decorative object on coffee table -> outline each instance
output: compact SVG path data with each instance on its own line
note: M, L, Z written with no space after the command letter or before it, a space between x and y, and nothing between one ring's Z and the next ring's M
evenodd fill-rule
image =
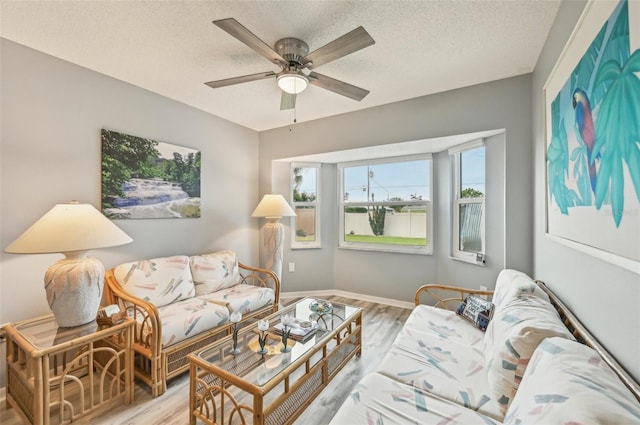
M263 217L268 220L264 228L264 244L268 250L268 254L266 268L272 270L280 280L282 269L284 238L284 226L278 221L283 217L294 216L297 215L281 194L266 194L252 213L252 217Z
M232 354L238 354L242 351L238 347L238 324L242 319L242 312L234 312L230 314L230 320L233 324L233 332L232 336L233 342L232 350L229 352Z
M110 247L129 243L134 240L125 233L90 204L82 204L75 201L67 204L59 204L55 206L7 247L4 252L20 254L62 253L67 257L53 264L45 273L45 288L48 302L60 327L72 327L82 325L95 320L102 296L105 270L101 262L92 257L87 257L87 251L91 249Z
M269 352L265 348L266 341L267 337L265 333L268 330L269 326L269 321L270 320L267 319L263 320L259 320L258 324L258 328L260 332L258 339L260 347L260 348L257 352L260 354L266 354Z
M314 321L315 319L318 323L322 322L326 328L330 325L327 322L326 317L333 319L334 316L342 320L342 318L334 313L333 306L331 302L327 300L316 299L309 304L309 308L313 313L311 317Z
M288 340L291 330L291 318L289 315L285 314L286 315L282 316L281 321L283 326L282 333L282 340L283 346L280 351L284 353L288 352L292 349L291 348L287 346Z

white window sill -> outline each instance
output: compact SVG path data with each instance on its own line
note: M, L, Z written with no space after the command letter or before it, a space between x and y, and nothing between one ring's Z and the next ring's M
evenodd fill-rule
M457 257L450 256L449 259L474 265L482 267L486 267L486 262L480 262L473 260Z

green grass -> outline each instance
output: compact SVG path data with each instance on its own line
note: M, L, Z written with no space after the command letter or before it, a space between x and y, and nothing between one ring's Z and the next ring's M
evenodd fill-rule
M313 235L300 236L296 236L296 242L311 242L315 241L315 235L311 234Z
M413 238L403 237L383 236L379 236L359 235L345 234L345 242L371 243L382 244L410 245L425 246L426 242L425 238Z

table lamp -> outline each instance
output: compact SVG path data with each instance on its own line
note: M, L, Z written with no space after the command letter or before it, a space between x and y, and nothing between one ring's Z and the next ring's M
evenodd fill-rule
M62 253L66 256L52 265L45 274L45 288L48 302L59 326L64 327L78 326L95 320L102 296L104 284L104 267L100 261L87 255L87 250L116 246L132 242L131 238L90 204L82 204L73 202L66 204L57 204L6 248L4 252L20 254Z
M268 220L264 227L264 244L268 250L268 258L266 268L270 269L277 275L278 279L281 279L284 243L284 227L279 221L282 217L289 216L296 216L295 212L281 194L266 194L262 199L253 212L251 217L263 217Z

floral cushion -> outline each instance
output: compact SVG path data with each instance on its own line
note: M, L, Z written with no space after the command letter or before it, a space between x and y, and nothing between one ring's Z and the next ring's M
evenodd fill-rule
M485 356L488 373L488 379L492 395L501 405L504 413L513 398L533 352L544 339L556 336L574 340L573 336L561 321L555 308L546 300L530 294L521 293L519 297L511 300L496 312L486 331L485 340Z
M230 312L235 312L239 311L243 313L247 313L252 312L269 305L273 305L275 298L274 289L245 284L239 284L230 288L224 289L208 294L200 296L197 298L227 306Z
M561 338L549 338L542 342L535 351L515 397L505 417L505 424L587 424L591 425L606 424L640 424L640 404L628 390L611 369L592 348L579 343Z
M461 405L444 400L425 391L393 380L377 373L372 373L367 375L359 382L333 418L330 424L335 425L368 424L446 424L450 425L463 424L480 424L485 425L498 424L494 420Z
M236 285L239 281L239 273L238 260L235 252L227 250L209 254L194 256L190 257L191 270L195 286L196 295L202 295L207 294Z
M126 263L114 267L114 276L122 287L130 294L147 301L158 307L195 296L195 290L189 265L189 260L187 256L173 256Z
M446 339L466 345L480 347L484 340L484 333L479 331L474 325L458 316L455 312L448 310L425 305L418 305L414 309L406 321L403 330L409 333L409 338L411 338L410 333L415 332L429 334L439 338ZM402 338L398 337L397 342Z
M527 275L519 271L508 269L504 269L499 274L497 278L492 301L494 303L496 311L500 309L511 300L518 297L522 293L535 295L545 300L549 301L548 295Z
M175 344L197 334L214 328L229 321L229 313L225 306L214 304L198 298L192 298L158 308L159 317L162 324L162 346L165 347Z
M497 402L488 391L487 373L482 348L484 333L454 312L426 306L418 306L413 311L379 366L377 372L392 379L415 387L442 398L496 419L500 420L503 415Z

